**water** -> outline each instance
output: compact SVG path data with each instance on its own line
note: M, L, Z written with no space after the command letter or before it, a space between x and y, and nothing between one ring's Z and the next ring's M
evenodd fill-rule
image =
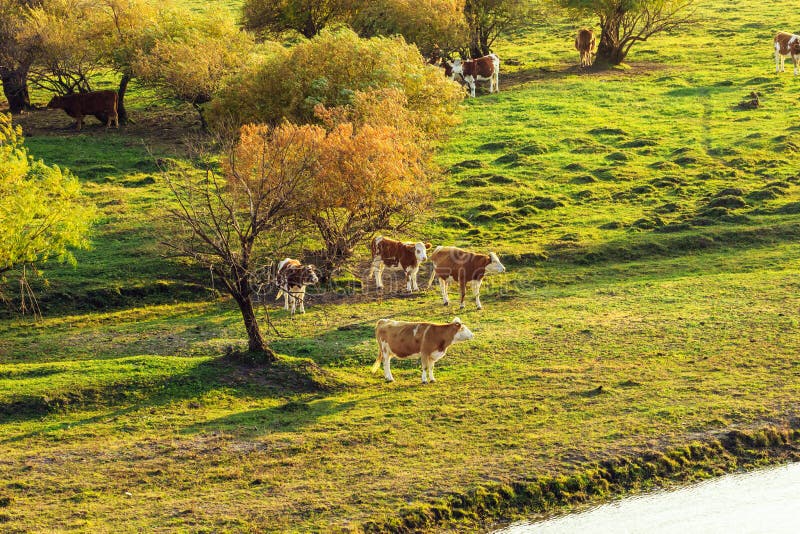
M572 533L655 534L800 534L800 462L780 467L726 476L672 491L661 491L624 499L585 511L534 523L517 523L494 534L568 534Z

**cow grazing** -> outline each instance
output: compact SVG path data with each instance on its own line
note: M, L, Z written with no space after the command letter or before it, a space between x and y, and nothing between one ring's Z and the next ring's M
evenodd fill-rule
M375 333L379 348L379 354L372 368L374 374L383 362L385 380L390 382L394 380L390 368L390 361L393 356L402 359L413 357L420 357L422 368L422 383L435 382L434 373L434 364L444 356L449 346L456 342L474 339L474 335L456 316L450 324L437 324L422 322L408 322L385 319L378 320Z
M586 28L579 30L575 40L575 47L580 55L580 67L590 67L593 62L593 56L596 46L596 39L592 30Z
M472 286L478 310L483 308L479 298L481 284L485 274L495 274L505 272L505 268L501 263L497 255L493 252L488 255L469 252L455 247L445 247L439 246L429 255L434 267L428 285L429 289L433 283L434 279L438 276L444 305L449 305L448 290L448 281L458 282L460 291L460 308L463 310L467 283Z
M462 61L458 58L451 63L447 63L451 69L451 79L455 80L455 76L460 76L470 89L470 93L471 97L475 97L475 91L476 81L482 81L489 80L490 84L489 89L490 93L499 92L499 76L500 60L498 56L494 54L475 59Z
M421 263L427 260L427 250L431 248L431 243L408 243L397 241L377 235L371 242L372 265L368 277L375 275L376 288L383 289L382 277L383 271L386 266L392 267L399 266L405 274L406 280L406 290L410 292L419 290L417 276Z
M314 265L302 265L298 260L287 258L278 263L276 279L279 290L275 300L284 297L284 309L289 310L293 316L299 302L300 313L305 313L304 302L306 286L318 284L319 280Z
M784 32L779 32L774 39L774 45L776 68L776 74L785 71L784 62L786 56L791 56L794 66L794 75L797 76L800 65L800 35L796 35Z
M47 109L63 109L68 115L76 120L76 130L81 131L84 116L93 115L110 127L112 122L118 129L119 125L117 109L117 93L111 90L74 94L63 96L54 96L47 105Z

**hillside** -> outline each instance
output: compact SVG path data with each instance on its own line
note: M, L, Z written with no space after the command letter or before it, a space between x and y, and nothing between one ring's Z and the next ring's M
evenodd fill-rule
M69 117L40 110L20 119L33 154L76 172L103 214L90 250L76 254L78 267L47 266L41 295L45 318L5 317L0 323L0 520L10 532L67 530L90 531L320 531L357 529L369 521L392 521L400 508L410 509L490 483L509 483L577 473L591 462L630 457L717 438L720 432L798 426L800 371L797 309L800 304L800 174L793 160L800 145L796 89L800 79L774 73L770 42L775 31L794 27L790 9L764 0L702 1L693 28L636 46L626 67L599 73L578 71L570 20L539 22L496 46L503 63L500 95L480 95L461 106L461 122L438 156L444 172L430 217L414 231L431 242L498 252L509 272L486 280L482 311L442 307L437 290L405 298L379 298L371 284L355 295L312 295L307 314L292 319L269 302L271 346L285 356L280 372L224 357L247 344L236 305L218 296L205 272L165 257L159 244L168 195L156 159L186 160L185 141L198 133L192 114L160 107L134 86L130 97L137 124L114 133L94 126L79 134L63 130ZM448 322L456 313L475 333L475 340L453 347L437 367L437 384L421 386L418 362L393 362L394 384L368 372L377 352L372 327L382 316ZM488 524L469 513L451 528L468 532ZM737 108L754 91L761 94L759 109ZM691 476L719 474L723 467L713 465Z

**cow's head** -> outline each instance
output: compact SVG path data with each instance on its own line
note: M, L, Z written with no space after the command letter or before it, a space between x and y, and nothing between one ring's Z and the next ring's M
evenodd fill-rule
M485 270L487 274L497 274L505 272L505 268L500 261L498 256L493 251L489 254L491 262L487 265Z
M414 246L414 251L416 259L420 262L423 262L427 260L427 250L431 248L431 243L416 242Z
M303 285L314 285L319 282L319 278L314 265L303 265L301 273L301 281Z
M449 65L451 74L450 73L450 77L453 81L457 75L463 77L463 65L461 59L456 59L452 62L447 62L446 65Z
M800 39L796 39L795 41L790 44L790 50L791 54L796 55L800 54Z
M63 98L60 96L53 96L49 103L47 104L47 108L50 109L59 109L62 107L63 103Z
M474 338L474 334L464 325L458 317L455 317L452 322L453 326L458 327L453 339L454 342L465 341L470 340Z

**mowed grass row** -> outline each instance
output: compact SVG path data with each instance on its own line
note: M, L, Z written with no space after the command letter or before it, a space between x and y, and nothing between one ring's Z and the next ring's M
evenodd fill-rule
M407 299L360 299L322 306L314 297L306 315L290 320L283 311L270 311L272 344L306 381L219 357L245 345L241 321L229 301L210 301L207 275L164 255L159 245L168 198L156 159L185 155L179 132L149 135L145 126L162 124L143 93L130 95L141 123L121 132L51 133L39 127L27 141L36 157L74 169L103 213L93 250L78 253L78 268L47 267L42 299L51 311L40 323L16 318L0 321L0 508L3 527L12 530L171 530L325 530L353 527L412 502L427 501L489 481L506 481L570 471L583 462L681 443L725 429L786 423L798 407L800 377L797 329L800 199L794 155L796 83L789 73L775 78L770 53L773 31L793 28L785 8L766 2L701 2L699 23L690 30L635 47L631 69L586 75L574 70L573 23L550 20L497 45L499 55L514 64L501 79L502 93L465 102L460 125L439 156L445 171L430 220L415 231L434 242L500 252L510 272L486 282L483 312L442 307L436 291ZM455 346L437 367L437 384L422 387L417 362L394 363L394 385L368 373L377 353L372 331L380 317L448 321L457 313L476 334L475 341ZM752 90L761 91L763 107L749 112L734 109ZM721 38L734 53L710 52Z

